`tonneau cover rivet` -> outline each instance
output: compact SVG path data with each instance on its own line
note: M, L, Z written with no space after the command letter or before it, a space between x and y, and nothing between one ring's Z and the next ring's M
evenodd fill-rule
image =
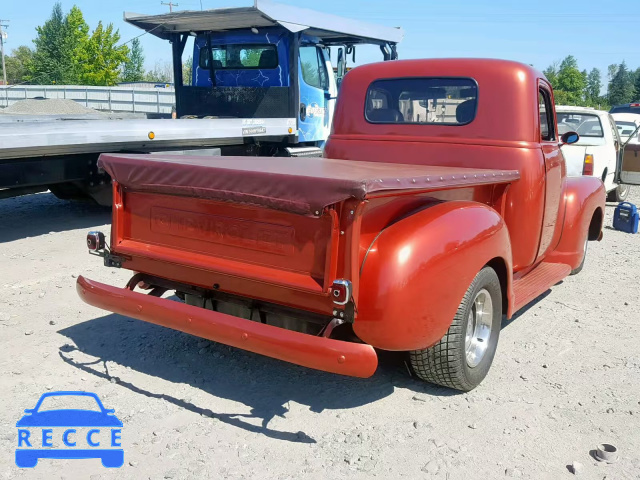
M345 363L346 359L344 356L339 356L337 360L339 364L341 364Z

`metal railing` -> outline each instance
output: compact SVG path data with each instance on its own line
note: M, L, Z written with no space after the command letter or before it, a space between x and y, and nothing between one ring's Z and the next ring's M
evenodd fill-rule
M73 100L84 106L98 110L116 112L149 113L160 113L164 114L171 113L172 107L175 103L174 87L158 88L120 86L111 87L64 85L21 85L17 86L0 87L0 106L5 107L9 106L20 100L37 98L56 99L68 99Z

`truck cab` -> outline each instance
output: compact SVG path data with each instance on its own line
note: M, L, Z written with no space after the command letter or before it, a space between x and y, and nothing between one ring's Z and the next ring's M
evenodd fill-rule
M283 123L290 128L289 135L261 138L257 149L254 143L222 147L224 154L245 154L248 148L265 155L290 155L297 156L320 155L330 131L340 82L347 69L347 53L354 61L357 45L379 45L383 60L397 60L397 45L403 38L403 30L348 20L337 16L262 0L256 0L253 7L227 8L195 12L191 11L152 16L125 14L126 21L172 43L177 118L214 118L244 119L247 134L268 132L269 123ZM194 38L190 79L182 79L182 56L189 36ZM331 57L335 56L335 74Z

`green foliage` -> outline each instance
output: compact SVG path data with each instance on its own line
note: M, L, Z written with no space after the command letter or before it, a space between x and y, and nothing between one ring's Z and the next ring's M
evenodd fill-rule
M55 3L50 17L43 26L36 27L35 51L29 65L29 74L27 78L33 83L46 84L114 85L120 74L120 68L127 59L129 49L125 46L117 46L120 36L111 23L105 28L100 21L94 32L89 35L90 28L85 21L81 10L75 4L65 16L59 3Z
M121 80L125 82L135 82L144 80L145 71L144 70L144 57L142 47L139 40L136 38L131 41L131 48L124 63Z
M557 97L560 92L565 103L577 105L582 104L584 100L587 83L586 73L581 72L578 68L577 60L571 55L565 58L561 63L558 70L555 87Z
M29 77L29 73L33 59L34 52L27 46L21 46L12 51L11 55L5 57L5 61L7 72L7 80L9 84L18 84L28 82Z
M183 78L183 85L191 85L192 83L193 64L193 60L192 56L189 56L186 61L183 62L182 70Z
M555 62L547 68L543 72L547 79L551 84L554 88L557 83L558 69L558 64L559 63Z
M634 73L628 69L624 60L617 68L608 85L608 98L611 104L614 105L629 103L633 101L635 92L634 81Z
M640 68L637 68L635 72L634 96L634 97L632 101L636 102L640 102Z
M589 102L593 102L600 97L601 85L601 73L597 68L593 68L587 76L587 83L585 93L586 100Z
M74 83L73 73L72 56L69 50L69 42L67 38L67 27L60 3L55 3L50 17L43 26L36 27L37 36L34 42L36 48L30 70L30 78L36 83L46 84L57 83L61 84L68 83Z
M151 82L164 83L173 83L173 69L171 63L167 62L156 62L154 68L146 73L144 80Z
M629 70L625 63L609 65L607 69L608 94L602 95L602 74L599 69L595 68L588 72L584 70L580 71L576 58L570 55L559 63L555 62L543 72L554 88L556 104L594 107L603 110L608 110L613 105L630 102L636 100L640 100L640 67L634 72Z

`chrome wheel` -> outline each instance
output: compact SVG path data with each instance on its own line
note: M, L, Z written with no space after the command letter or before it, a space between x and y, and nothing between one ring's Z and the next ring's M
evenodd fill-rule
M486 289L482 289L477 294L470 309L467 324L465 339L465 349L467 365L472 368L476 367L482 360L488 348L492 328L493 318L493 306L491 297L489 293Z

